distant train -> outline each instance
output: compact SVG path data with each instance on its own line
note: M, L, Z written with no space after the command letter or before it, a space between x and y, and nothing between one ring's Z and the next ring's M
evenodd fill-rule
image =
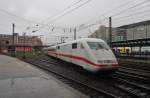
M140 51L140 47L131 47L133 48L129 47L121 47L113 48L113 50L116 55L123 56L128 56L133 55L131 56L138 55L150 55L150 47L148 46L146 47L141 47L141 49Z
M127 55L131 54L131 48L129 47L118 47L116 50L114 47L113 52L114 50L115 54L121 54L119 55L123 54L127 54Z
M48 55L58 58L65 61L70 62L77 65L82 67L87 70L93 72L97 72L102 70L106 71L114 71L118 69L119 67L117 60L109 46L102 40L101 39L89 38L83 38L81 39L65 43L50 47L47 50Z

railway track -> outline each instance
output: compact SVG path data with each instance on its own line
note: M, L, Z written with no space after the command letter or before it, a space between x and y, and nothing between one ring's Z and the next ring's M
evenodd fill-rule
M149 84L150 86L150 78L149 73L143 72L143 73L139 71L135 71L134 69L132 70L133 69L128 69L124 68L126 69L122 68L124 69L120 68L114 75L120 77L125 78L129 80L133 80L140 83Z
M136 97L147 98L148 95L149 97L150 92L149 94L150 90L150 87L149 87L144 84L136 83L134 80L134 82L127 79L126 79L116 76L113 75L113 79L116 79L113 81L118 81L116 85L116 86L122 90L126 91L136 96Z
M138 63L140 62L136 63L138 62L134 62L123 60L118 60L120 65L124 67L129 68L138 69L136 70L140 69L146 71L150 71L150 67L148 63Z
M87 90L87 88L91 91L89 92L93 91L91 92L96 91L93 93L98 93L99 97L100 98L100 97L109 98L119 98L119 96L114 95L105 91L104 91L101 89L96 88L85 83L83 83L80 81L76 79L72 79L72 78L65 75L57 72L53 70L52 71L49 67L41 66L41 64L40 66L41 62L40 63L39 65L39 61L38 63L36 63L32 61L30 62L31 61L26 61L29 63L37 66L43 69L56 75L62 78L63 78L63 81L65 79L73 82L81 86L82 87L86 88ZM68 84L68 81L67 82Z
M50 60L49 58L45 57L45 58L37 60L29 59L25 61L29 63L30 63L39 67L52 73L69 81L71 81L81 86L81 84L83 88L89 89L89 91L94 91L98 94L96 95L102 96L106 98L141 98L148 98L150 97L148 92L150 91L149 88L147 88L141 84L139 85L138 83L127 81L129 80L116 75L113 75L110 79L110 77L105 79L104 77L99 77L99 75L97 80L97 77L89 75L85 75L80 71L82 74L81 74L77 72L73 73L75 72L72 71L77 69L73 67L72 66L68 68L72 68L71 71L67 69L69 65L67 66L68 63L62 61L58 62L55 58L55 60ZM80 77L76 77L76 76L77 74L79 74L79 76ZM63 68L63 72L59 71ZM94 97L92 98L100 98L98 97L92 96ZM58 69L56 67L58 67L60 68L61 65L61 69ZM68 74L72 74L74 73L74 76ZM67 67L64 68L64 66L65 66ZM78 67L77 70L79 70ZM55 68L54 67L55 65ZM65 72L64 70L65 69Z
M150 87L148 85L146 85L146 83L150 83L149 77L150 78L150 72L149 71L145 71L145 70L137 70L138 69L126 68L126 67L121 67L121 69L117 72L117 75L115 74L115 75L113 75L113 77L115 79L115 81L117 80L118 82L121 82L121 84L119 86L116 87L120 88L122 91L123 89L129 89L132 92L132 94L137 95L137 96L145 96L148 95L149 93L145 93L143 92L144 90L145 92L150 92ZM129 78L130 77L130 78L135 78L131 80L134 80L134 82L131 82L132 81L126 80L124 78L125 76ZM136 81L139 81L139 79L141 79L142 84L139 83L135 83ZM123 76L123 78L122 78L118 76L119 75L121 74L121 76ZM48 60L44 60L44 61L48 62ZM136 80L134 80L136 78ZM143 85L143 83L145 84ZM128 85L127 87L126 85ZM122 83L124 83L122 84ZM125 85L125 84L127 84ZM130 85L130 87L129 86ZM57 63L57 62L56 62ZM121 72L122 72L122 73ZM116 75L116 76L115 75ZM116 85L115 85L116 86ZM136 93L137 93L137 94Z
M140 76L147 78L150 78L150 71L138 69L129 68L125 67L122 67L118 70L120 71L132 74Z

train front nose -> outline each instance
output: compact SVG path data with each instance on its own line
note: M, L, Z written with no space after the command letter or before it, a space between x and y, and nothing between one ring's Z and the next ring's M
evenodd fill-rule
M112 50L106 50L102 49L104 50L93 50L93 53L94 55L97 60L97 64L101 64L107 66L118 66L118 63L115 57L111 51Z
M103 49L99 49L101 50L92 50L92 52L98 61L99 60L111 60L115 59L115 57L109 48L109 50Z

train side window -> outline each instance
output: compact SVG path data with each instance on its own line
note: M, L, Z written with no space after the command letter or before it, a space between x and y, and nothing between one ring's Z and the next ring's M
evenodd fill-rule
M72 45L72 49L76 49L77 47L77 43L73 43Z

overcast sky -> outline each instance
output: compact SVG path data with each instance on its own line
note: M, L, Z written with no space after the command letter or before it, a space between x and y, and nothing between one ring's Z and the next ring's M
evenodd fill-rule
M95 32L93 31L99 27L99 26L104 24L108 26L108 19L104 20L106 21L101 21L104 17L108 17L116 13L121 12L121 14L112 18L113 26L118 26L132 23L144 20L148 20L150 16L150 11L149 12L146 10L150 10L150 4L149 0L147 0L147 2L140 5L132 9L126 10L125 12L124 10L146 0L92 0L90 1L86 4L81 7L62 17L58 16L63 14L63 13L59 13L65 8L80 0L0 0L0 33L3 34L11 34L12 32L12 23L14 22L16 26L15 32L21 34L26 31L28 35L44 35L43 38L45 43L51 43L55 42L59 40L59 36L66 36L71 37L73 36L73 32L69 32L69 30L64 32L61 28L67 28L72 28L80 26L82 23L82 26L97 22L98 24L94 26L81 31L77 32L78 37L85 37L91 33L89 32ZM76 5L71 7L67 10L66 9L64 13L78 6L89 0L82 0L81 2ZM36 33L32 34L31 31L34 30L38 30L40 27L40 30ZM130 17L126 18L123 16L127 16L129 15L133 15ZM54 27L54 31L51 31L52 27L53 25ZM143 12L144 10L145 12L141 14L137 12ZM56 26L60 28L60 29L55 28ZM27 27L31 27L27 30L26 29ZM125 18L119 18L119 17L123 17ZM53 20L56 18L55 22ZM123 13L120 11L124 11L124 12ZM118 19L114 20L117 18L118 16ZM38 24L38 26L34 25ZM56 16L54 17L51 16Z

